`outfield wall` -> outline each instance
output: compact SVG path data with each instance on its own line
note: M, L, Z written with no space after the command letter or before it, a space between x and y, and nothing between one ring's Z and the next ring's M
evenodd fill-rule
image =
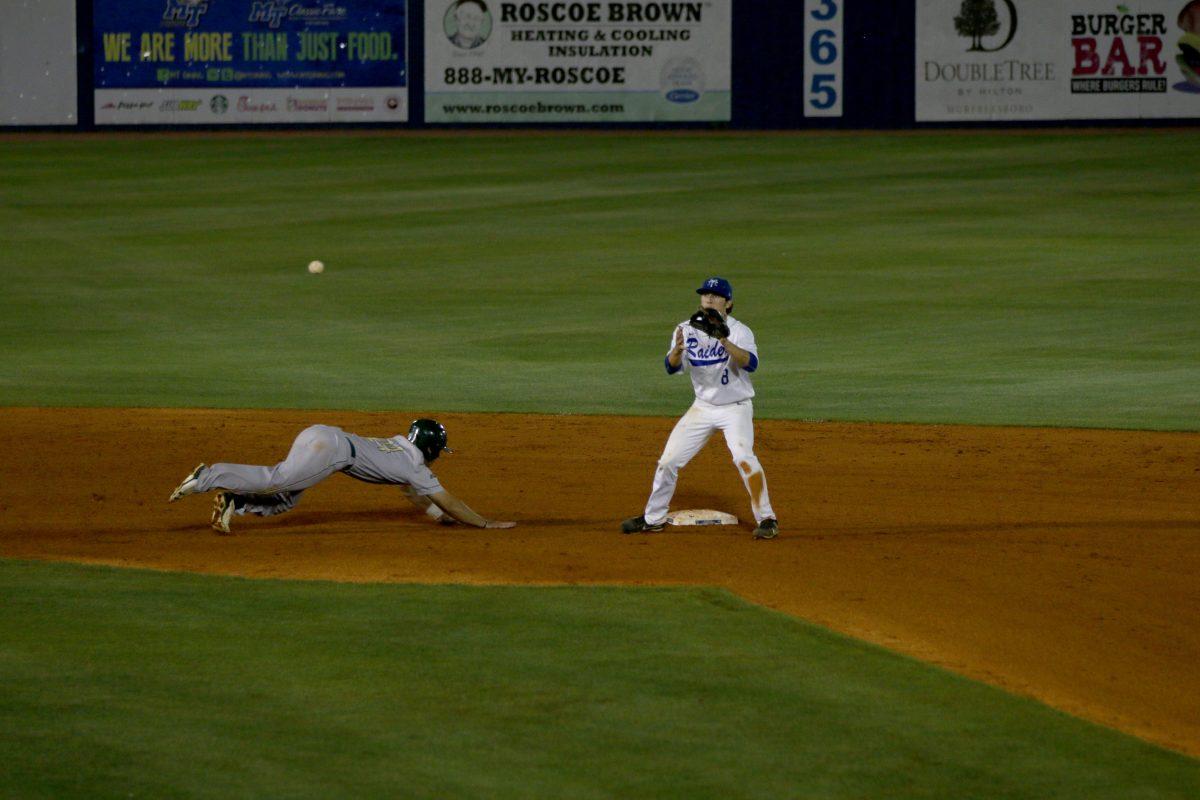
M0 125L37 125L72 126L77 124L76 26L74 0L12 0L4 5L3 19L0 23Z
M16 0L27 11L6 28L0 75L0 123L10 125L142 126L368 124L406 127L520 124L709 126L757 129L922 127L927 125L1128 122L1158 124L1200 121L1200 0L1146 0L1135 8L1102 0L917 0L900 4L877 0L494 0L74 0L75 20L69 20L72 0ZM35 113L21 105L33 89L69 108Z

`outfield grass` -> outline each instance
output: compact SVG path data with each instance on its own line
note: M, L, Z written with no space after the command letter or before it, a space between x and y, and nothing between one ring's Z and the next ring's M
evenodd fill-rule
M759 417L1195 429L1200 426L1200 276L1194 266L1193 184L1200 160L1191 131L1086 134L708 135L173 135L0 141L0 405L281 407L678 414L692 393L659 367L672 325L691 311L694 285L714 272L735 282L739 314L760 336ZM1198 763L708 590L430 588L262 582L0 562L0 796L774 797L1191 798L1200 795ZM319 278L303 271L313 257L329 265Z
M738 600L723 591L701 589L513 588L426 587L261 581L0 561L0 643L0 795L18 797L575 797L1036 798L1194 798L1200 790L1200 763Z
M571 134L76 137L35 141L4 140L0 159L0 405L287 407L677 414L692 396L683 379L667 379L660 366L673 324L689 314L699 280L715 272L734 281L738 313L759 335L762 359L756 412L764 417L1191 429L1200 428L1200 278L1195 267L1195 184L1200 158L1191 130L1099 133L770 135ZM315 257L329 266L318 278L303 269Z

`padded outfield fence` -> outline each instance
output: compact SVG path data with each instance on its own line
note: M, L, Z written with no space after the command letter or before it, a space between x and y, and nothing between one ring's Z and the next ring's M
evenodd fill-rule
M1149 0L1135 9L1103 0L917 0L913 3L831 0L747 3L730 0L530 0L519 2L432 0L315 2L162 0L21 0L0 32L0 125L72 127L362 124L407 127L510 124L716 126L748 129L901 128L929 125L1167 124L1200 120L1200 5L1191 0Z

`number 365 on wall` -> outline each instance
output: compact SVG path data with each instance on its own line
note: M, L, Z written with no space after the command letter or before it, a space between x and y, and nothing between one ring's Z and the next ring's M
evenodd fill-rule
M843 36L842 5L845 0L805 0L805 53L804 74L805 92L804 115L808 117L842 117Z

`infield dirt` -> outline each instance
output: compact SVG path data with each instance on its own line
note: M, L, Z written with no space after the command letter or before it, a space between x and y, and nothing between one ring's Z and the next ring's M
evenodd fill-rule
M834 424L759 420L757 445L783 532L772 542L753 541L745 492L719 436L685 469L673 506L730 510L746 521L739 527L670 529L656 535L619 534L620 519L641 512L656 457L675 420L659 418L441 414L456 452L435 464L445 487L489 517L519 521L514 531L435 526L391 487L369 486L339 475L309 491L296 511L271 519L235 517L233 537L211 532L207 497L166 504L171 488L200 461L277 462L303 426L321 421L367 435L393 436L419 413L9 408L0 413L0 555L272 578L489 584L717 585L760 603L1195 756L1200 751L1200 434L1085 430Z

